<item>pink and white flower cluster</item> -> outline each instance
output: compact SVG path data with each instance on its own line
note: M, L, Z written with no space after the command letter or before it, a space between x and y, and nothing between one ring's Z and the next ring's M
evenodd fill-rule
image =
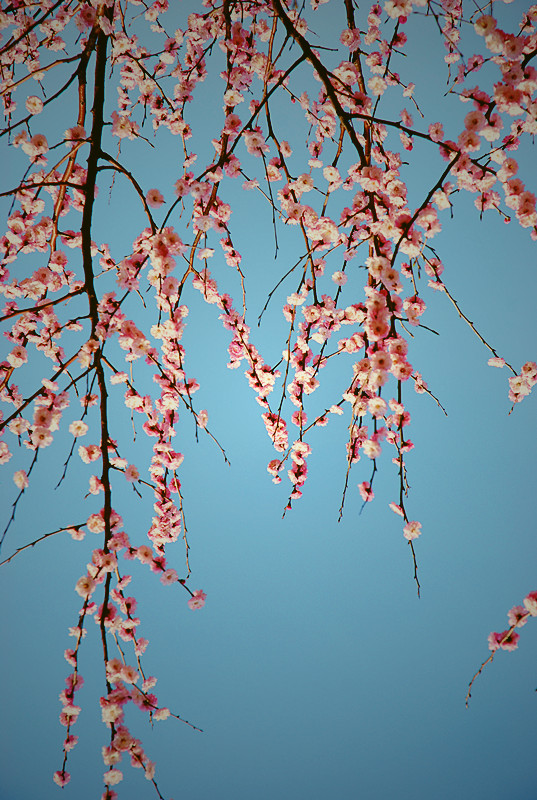
M189 609L202 609L207 595L201 590L190 591L171 562L172 545L183 539L190 576L181 480L185 449L181 419L191 414L196 434L209 436L209 411L194 406L199 384L186 368L190 355L185 332L193 288L218 315L228 335L229 368L243 368L276 454L267 467L276 484L285 470L292 500L301 497L307 479L312 431L347 413L346 467L369 471L357 485L364 504L374 499L373 481L382 456L391 453L400 501L389 505L401 519L412 554L422 525L407 514L407 454L413 450L407 389L432 394L414 364L412 341L426 324L428 289L446 293L466 320L448 289L449 271L431 245L462 192L472 193L478 214L497 214L537 238L536 188L521 179L516 151L537 132L537 8L517 9L521 25L513 32L502 29L492 11L466 19L462 3L446 0L435 9L424 0L387 0L366 10L351 7L329 69L314 44L307 17L288 2L203 3L174 30L166 23L167 0L146 5L103 2L33 4L17 0L1 12L4 115L11 144L29 168L11 194L6 229L0 236L0 288L8 349L0 368L1 431L0 464L15 463L11 440L33 459L24 470L17 462L12 479L22 496L41 449L52 445L63 423L83 464L98 464L99 474L90 477L88 494L102 498L102 507L67 529L79 541L87 531L100 540L75 588L83 603L66 658L73 670L61 695L65 761L53 778L60 787L67 784L66 759L77 739L69 733L81 709L73 703L81 682L77 662L87 616L92 616L109 646L121 640L131 655L105 658L106 695L101 698L102 718L111 736L103 751L105 800L114 800L124 753L154 781L154 766L125 725L125 708L130 701L160 720L169 714L150 692L154 679L145 680L140 660L148 641L140 636L135 598L124 594L131 578L120 575L119 556L145 564L163 585L181 584L189 594ZM285 278L283 313L288 328L274 366L266 362L253 341L245 295L251 258L243 258L233 231L236 223L227 187L237 179L269 204L274 223L298 240L299 255ZM395 69L408 44L407 28L426 6L433 27L439 31L456 94L467 107L459 119L414 121L411 104L419 91ZM107 87L95 85L93 121L89 99L72 108L67 130L54 129L56 53L78 64L76 76L99 52L118 100L114 111L102 104L103 122L95 111ZM98 172L126 182L143 222L117 255L97 237ZM132 542L111 502L117 479L132 493L152 492L153 512L143 544ZM142 187L136 172L140 151L154 136L157 154L161 129L175 140L177 157L160 186ZM152 446L144 468L143 445L130 465L117 419L113 387L122 384L124 405ZM207 148L191 108L217 60L221 83ZM416 201L405 180L416 162L417 141L439 159L438 175ZM519 636L515 629L537 614L535 592L509 612L510 630L490 635L490 649L515 649ZM519 404L537 382L537 364L528 361L509 381L509 400ZM273 94L296 127L291 145L270 114ZM463 57L460 29L478 38L480 53ZM66 423L65 412L72 400L82 408ZM241 308L226 291L232 285L243 298ZM293 63L277 42L291 45ZM506 364L493 350L492 366ZM313 78L297 89L307 69ZM152 47L142 41L145 23Z
M509 629L499 632L491 632L488 638L489 648L493 652L500 648L509 651L517 650L520 635L515 629L524 626L530 617L537 617L537 591L529 593L523 600L523 605L514 606L508 613Z

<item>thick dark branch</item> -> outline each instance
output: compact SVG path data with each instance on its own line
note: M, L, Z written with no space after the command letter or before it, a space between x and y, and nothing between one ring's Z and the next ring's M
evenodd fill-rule
M84 287L73 291L68 294L53 300L49 300L39 303L39 305L28 308L14 310L0 318L0 323L21 314L29 313L38 314L42 309L56 305L66 301L84 292Z
M91 231L97 172L101 149L102 134L104 125L104 111L107 57L107 36L100 30L97 35L94 95L92 114L93 118L90 152L88 157L86 182L84 187L85 199L81 230L81 244L85 282L85 290L88 297L92 329L90 339L97 340L96 330L99 322L98 300L95 287L91 247ZM108 553L108 543L111 537L111 500L110 465L108 449L109 439L107 408L107 388L101 354L102 344L95 352L93 365L96 373L100 392L101 440L101 453L103 466L101 480L104 491L104 512L105 534L104 551ZM111 576L109 572L105 584L101 625L101 635L105 662L109 661L108 656L105 622L108 605L110 581ZM111 13L112 9L108 9L107 14Z
M360 160L363 165L367 164L366 155L363 146L359 141L356 133L349 120L349 116L344 110L337 96L336 92L330 79L328 71L316 55L307 41L297 30L285 12L280 0L272 0L273 8L285 27L288 35L297 42L307 59L316 70L325 88L325 90L336 112L338 117L343 125L360 157Z

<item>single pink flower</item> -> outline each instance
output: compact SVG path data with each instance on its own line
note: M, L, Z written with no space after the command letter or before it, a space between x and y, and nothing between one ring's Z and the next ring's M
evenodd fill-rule
M531 592L524 598L523 603L525 607L531 616L537 616L537 591L533 591L535 592Z
M56 771L53 776L53 780L58 786L62 788L69 782L70 778L70 774L64 771Z
M77 582L75 587L75 591L83 598L87 598L92 594L96 587L95 581L89 575L85 575L80 578Z
M347 281L347 276L341 271L335 271L332 276L332 280L339 286L343 286Z
M75 421L70 424L69 429L70 433L75 437L82 436L86 434L88 430L88 426L85 422L81 421Z
M135 465L131 464L126 468L124 473L126 478L129 482L133 482L139 479L139 472Z
M7 360L12 367L17 368L21 366L28 361L28 358L26 350L22 345L16 345L11 352L7 357Z
M406 539L410 541L416 538L421 535L421 523L414 521L409 521L404 527L403 532Z
M195 590L192 597L188 601L188 605L190 609L195 610L199 609L203 607L205 603L206 595L202 590Z
M153 207L158 207L162 205L164 201L164 197L158 189L150 189L146 195L147 204Z
M374 497L374 493L369 482L365 481L358 485L359 492L364 502L372 501Z
M510 625L515 625L518 627L522 627L527 621L529 616L530 616L528 611L525 607L520 605L515 605L508 613L508 620Z
M42 100L38 96L31 95L26 99L25 104L26 108L29 113L33 115L41 113L43 110L44 105Z
M19 470L14 473L13 478L16 486L21 490L23 490L28 487L29 483L27 475L24 470Z
M138 681L140 676L137 670L133 666L129 665L124 665L121 670L121 676L125 682L130 684L134 684Z
M178 575L175 569L167 569L161 576L160 580L165 586L178 581Z
M120 770L116 769L112 769L104 773L103 780L105 784L110 785L115 785L119 783L123 778L123 774Z
M86 139L86 132L83 126L75 126L68 129L64 132L64 137L67 143L80 141Z

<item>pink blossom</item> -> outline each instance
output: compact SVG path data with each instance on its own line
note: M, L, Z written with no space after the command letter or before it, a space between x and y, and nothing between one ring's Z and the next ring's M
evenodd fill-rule
M529 616L529 612L525 607L520 605L515 605L508 613L508 619L510 626L515 625L518 627L522 627L527 621Z
M85 575L80 578L77 582L75 588L76 592L84 599L90 596L94 591L96 586L95 582L89 575Z
M102 533L105 529L105 523L103 517L99 514L91 514L86 523L89 531L93 533Z
M158 189L150 189L146 195L146 200L149 206L158 207L162 205L164 201L164 197Z
M225 105L225 107L233 107L244 101L243 96L236 90L231 88L231 89L226 90L223 97Z
M386 413L387 409L387 405L385 400L381 397L375 396L368 401L368 409L372 416L376 418L382 418Z
M152 562L154 557L154 552L149 546L145 545L141 545L141 546L137 548L136 557L141 561L139 562L148 564Z
M129 482L133 482L139 480L139 472L135 465L130 464L125 470L124 473L126 478Z
M78 448L78 452L81 458L84 463L90 463L96 460L100 457L101 453L99 445L90 445L88 446L81 446Z
M91 475L89 481L89 490L91 494L96 495L103 491L104 491L104 486L101 480L95 475Z
M381 454L381 448L380 444L376 441L372 439L367 439L363 444L363 449L364 453L368 458L373 459L378 458Z
M436 142L442 141L444 137L444 133L442 124L438 122L439 123L434 123L429 126L429 134L432 140Z
M208 421L208 412L205 410L201 410L197 415L197 421L199 426L203 428L206 428Z
M105 553L102 551L97 550L93 552L92 559L95 564L100 568L101 572L113 572L117 567L117 556L113 553Z
M49 446L52 442L53 438L48 428L41 427L37 427L32 430L31 437L32 444L36 447L41 447L41 448Z
M111 683L115 683L121 679L121 673L123 666L122 662L119 659L115 658L110 660L106 664L106 672L107 680Z
M10 431L19 437L29 429L30 425L29 421L22 418L23 417L18 417L10 422L8 426Z
M160 579L162 584L167 585L178 581L178 575L175 569L168 569L163 572Z
M66 141L66 144L73 143L84 140L86 137L86 132L83 126L79 125L80 126L75 126L68 129L64 132L64 137Z
M474 28L477 34L481 36L487 36L495 29L496 25L496 20L491 16L487 15L483 15L477 19L477 20L474 24Z
M69 429L70 433L75 437L82 436L86 434L88 430L88 426L85 422L81 421L75 421L70 424Z
M104 773L103 780L105 784L110 785L115 785L122 781L123 777L123 773L117 769L112 769Z
M26 472L23 470L19 470L14 473L13 478L15 484L21 491L27 488L29 484L28 478Z
M537 382L537 364L534 362L526 362L522 367L521 371L521 375L532 385Z
M175 192L178 197L182 197L188 194L190 182L187 178L181 178L176 181L175 186Z
M4 464L8 462L12 456L12 454L9 450L8 445L4 442L0 442L0 464Z
M476 110L472 110L466 115L464 123L465 127L468 131L479 131L487 125L487 121L484 115L481 111Z
M28 140L28 136L26 131L21 131L14 136L12 142L13 146L18 147L19 147L25 142Z
M242 184L242 188L246 191L251 191L259 187L259 183L256 178L253 180L246 181Z
M242 134L247 148L248 152L259 157L263 152L267 152L269 148L264 139L263 135L260 130L244 130ZM230 93L235 90L227 90L224 96L226 103L230 106Z
M94 25L96 18L96 10L90 6L87 5L83 6L77 19L77 23L81 29L85 27L91 27Z
M112 114L113 123L112 128L112 134L120 138L127 138L131 140L136 138L138 131L138 125L125 116L120 116L115 110Z
M129 665L124 665L121 670L121 676L123 680L127 683L131 684L135 684L139 680L140 676L137 670L133 666Z
M25 104L27 110L30 114L34 115L38 114L42 112L44 107L43 101L39 97L32 95L27 97Z
M204 606L206 597L206 593L201 590L196 590L192 593L192 597L188 600L188 604L189 608L193 610L200 609Z
M341 33L340 38L341 43L351 51L349 52L353 52L359 47L360 43L360 33L359 29L353 28L355 29L346 29Z
M387 83L382 77L378 76L373 77L368 79L368 86L371 92L375 96L381 96L385 91L387 87Z
M412 11L412 0L387 0L384 4L384 8L389 17L396 19L407 17Z
M63 747L66 752L71 751L75 747L78 742L78 736L72 735L68 735L64 741Z
M365 481L358 485L359 492L364 502L372 501L374 497L374 493L369 482Z
M36 158L42 155L48 151L48 143L46 137L42 134L35 134L29 141L22 144L23 151L32 158Z
M297 178L297 179L292 186L299 197L302 193L311 191L314 186L314 182L312 176L306 173L304 173Z
M489 649L493 651L497 650L499 648L511 651L517 649L520 635L513 631L505 630L501 632L493 632L488 636Z
M21 366L28 361L28 357L26 349L22 345L18 345L13 348L10 354L7 355L7 360L12 367L17 368Z
M106 724L110 724L115 722L122 717L123 713L120 705L112 702L108 702L101 697L101 711L102 721Z
M509 387L510 385L509 398L514 402L519 402L531 392L531 386L529 380L522 375L518 375L509 379Z
M53 780L59 787L63 788L70 780L70 774L64 771L56 771L53 776Z
M103 761L106 766L120 763L122 756L120 751L114 747L109 746L107 747L102 747L102 755ZM113 796L113 800L116 800L117 796L116 792L110 792L108 789L107 792L102 796L101 800L110 800L110 794L114 795Z
M338 286L342 286L346 283L348 279L346 275L341 271L337 271L332 274L332 279Z
M414 521L410 521L405 525L403 529L403 533L405 538L410 541L416 538L421 535L421 523Z
M77 721L79 712L81 711L80 707L65 705L62 710L59 716L60 725L61 724L65 727L69 727L74 725Z
M121 752L130 750L133 743L133 739L127 728L119 726L114 736L113 741L113 745L114 749ZM109 759L107 763L111 763Z
M530 592L524 599L523 602L524 606L527 610L531 616L537 616L537 591Z
M37 407L34 413L34 424L36 427L49 428L51 427L53 420L53 412L51 408Z

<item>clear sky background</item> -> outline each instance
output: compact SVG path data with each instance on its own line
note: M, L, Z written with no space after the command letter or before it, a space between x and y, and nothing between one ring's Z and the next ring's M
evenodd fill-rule
M208 593L205 609L192 613L179 586L164 587L137 562L124 562L139 604L140 633L151 641L144 660L147 673L158 676L158 701L205 731L201 734L170 718L150 728L141 712L129 710L127 722L157 765L158 784L165 798L257 800L283 799L402 800L536 800L535 739L537 640L532 619L522 630L519 650L499 653L474 686L469 710L463 705L468 682L488 653L487 634L507 627L506 612L537 587L535 521L535 397L528 398L508 416L507 371L487 367L488 353L442 294L424 293L428 308L423 320L440 334L418 331L410 358L449 413L447 418L428 396L405 391L415 449L408 457L411 518L422 521L423 533L416 546L423 595L417 599L409 548L388 502L397 499L397 475L388 455L381 458L375 481L375 501L363 509L356 485L370 476L365 458L353 469L343 519L337 520L345 473L346 418L335 418L311 437L310 473L303 496L281 520L290 485L273 486L265 466L274 453L242 371L226 369L228 334L222 330L215 307L202 304L196 291L187 289L190 312L185 340L188 371L201 385L195 407L208 409L211 429L225 447L230 468L206 435L196 443L192 418L184 417L176 446L186 455L181 474L191 549L192 586ZM51 777L62 761L59 693L69 669L63 657L81 602L73 588L98 541L89 533L81 543L62 533L2 566L2 720L0 796L3 800L52 800L60 795ZM492 215L480 222L471 197L458 197L453 221L443 214L444 231L435 241L444 263L446 285L481 332L515 368L536 357L536 249L527 232ZM79 522L100 508L99 498L84 498L92 468L73 461L66 482L55 491L72 440L67 432L39 458L37 477L21 502L1 556L59 526ZM267 204L238 186L228 190L234 205L232 229L247 278L248 319L253 329L269 291L296 258L291 235L280 226L277 261ZM105 689L98 628L91 620L79 663L86 684L77 696L82 712L74 731L81 739L68 760L72 778L63 795L81 800L101 797L103 767L100 749L108 738L97 703ZM415 82L427 125L449 107L454 133L468 107L446 97L442 47L424 20L413 29L411 55L399 72ZM127 185L118 176L110 198L106 182L101 183L93 238L107 242L119 260L145 223ZM131 148L142 187L159 187L170 198L180 165L178 143L165 133L158 150ZM293 276L276 295L253 340L269 364L277 362L287 333L280 306L297 285ZM142 544L152 516L152 497L139 500L119 478L114 484L114 503L134 544ZM200 163L221 123L217 76L205 84L191 124L200 137ZM113 401L112 436L124 443L123 454L141 468L147 449L142 432L132 445L131 423L117 387ZM445 164L423 147L406 172L412 203L419 204L432 174L437 179ZM334 44L344 23L338 4L331 0L312 24L321 44ZM2 492L5 519L16 496L12 471L28 467L30 453L22 449L4 469ZM125 763L119 798L152 797L153 787ZM210 268L238 302L240 293L218 251ZM527 148L520 155L529 189L537 190L534 152ZM351 303L362 300L363 273L352 273L345 290ZM6 161L9 187L20 173L20 151ZM170 565L182 570L183 549L180 542L168 552ZM344 381L349 365L334 368L334 391ZM511 18L526 4L517 2L500 13ZM63 425L81 417L74 400ZM305 135L298 125L286 135L291 142ZM130 312L149 328L139 304ZM181 14L176 6L171 27L181 27ZM116 88L110 84L109 103L113 109ZM311 407L324 407L326 392ZM280 125L290 119L282 106Z

